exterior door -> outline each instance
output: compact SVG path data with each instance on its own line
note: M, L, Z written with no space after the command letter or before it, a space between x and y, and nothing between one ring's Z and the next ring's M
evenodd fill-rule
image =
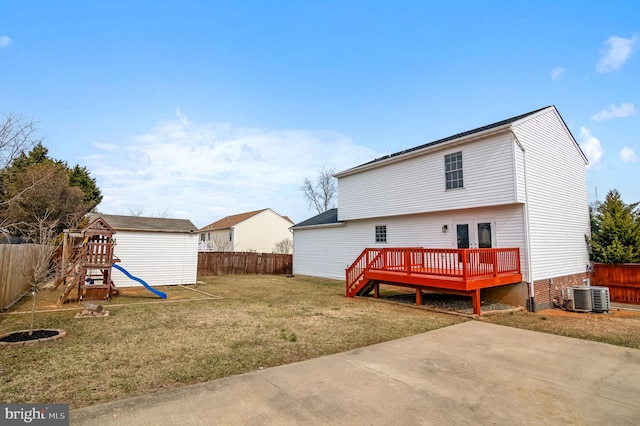
M457 242L457 248L461 249L470 248L492 248L494 244L493 227L491 222L487 221L469 221L465 223L456 223L455 225Z

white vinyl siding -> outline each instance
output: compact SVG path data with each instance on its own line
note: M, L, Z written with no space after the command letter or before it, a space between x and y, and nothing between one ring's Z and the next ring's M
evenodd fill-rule
M524 156L525 155L522 150L514 139L514 161L515 173L514 177L516 180L516 200L522 203L526 203L525 171Z
M514 169L513 135L508 130L500 134L460 146L438 147L425 154L370 169L359 173L343 176L338 179L338 216L339 221L441 211L452 209L474 208L484 206L517 203ZM444 156L461 151L464 163L464 188L446 191Z
M208 230L201 233L205 237L202 244L200 248L209 250L218 251L233 251L234 242L231 240L230 242L230 237L233 233L233 230L229 229L220 229L216 230Z
M130 274L143 280L153 287L167 285L196 284L197 265L198 235L194 233L148 232L136 232L120 230L114 236L117 242L113 253L121 261L117 264L127 270ZM117 287L142 286L135 281L131 280L118 270L112 268L112 278Z
M495 247L519 247L521 252L521 263L524 268L526 256L523 229L523 207L520 203L506 206L465 210L456 210L443 213L420 214L385 218L388 247L395 247L456 248L457 242L453 223L466 221L481 220L491 222L497 238L493 242ZM294 229L294 245L293 268L294 274L317 276L336 279L344 279L346 269L366 247L376 247L371 238L373 230L380 223L378 219L349 221L345 226L306 228ZM445 233L441 232L443 225L447 225L449 230Z
M434 248L456 248L455 224L490 222L495 238L494 247L520 247L523 279L538 280L584 273L589 263L588 248L584 238L590 234L585 157L554 107L550 107L524 117L499 133L473 140L452 141L394 158L385 159L338 175L339 198L338 219L346 224L342 227L295 230L294 247L294 272L343 279L345 266L352 263L364 248L373 246L371 236L375 225L387 224L387 244L392 247L415 246ZM444 155L462 152L464 179L464 188L446 191ZM448 226L448 232L441 232L444 225Z
M585 272L589 259L585 236L590 234L585 163L584 157L554 110L548 110L514 126L514 133L525 148L525 158L527 174L526 180L528 199L532 272L532 280L537 280Z

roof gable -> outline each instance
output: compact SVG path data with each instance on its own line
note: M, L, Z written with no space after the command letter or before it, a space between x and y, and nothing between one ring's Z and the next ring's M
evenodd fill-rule
M270 211L274 214L293 224L292 220L286 216L282 216L268 208L264 209L253 211L227 216L200 229L200 231L209 230L216 230L227 229L247 220L263 212Z
M107 223L105 219L100 216L95 218L84 230L84 233L88 235L96 234L100 235L104 234L108 234L112 235L117 232Z

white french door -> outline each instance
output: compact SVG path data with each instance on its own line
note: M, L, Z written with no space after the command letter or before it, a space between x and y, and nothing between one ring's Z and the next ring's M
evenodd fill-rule
M454 222L455 236L457 240L457 248L461 249L466 248L491 248L495 246L494 223L487 220L473 220L473 221Z

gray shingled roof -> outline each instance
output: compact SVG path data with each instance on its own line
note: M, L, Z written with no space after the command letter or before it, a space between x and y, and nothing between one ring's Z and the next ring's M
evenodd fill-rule
M337 218L338 208L333 208L295 225L294 228L308 226L333 224L340 223Z
M548 106L543 108L523 114L504 120L487 125L471 130L460 133L444 138L398 152L378 158L368 162L346 170L342 172L338 173L338 175L357 169L364 166L389 159L397 156L402 155L436 145L451 141L478 133L510 124L526 117L537 113L552 106Z
M90 222L101 216L115 231L135 231L158 232L191 233L195 233L199 230L190 220L186 219L158 218L134 216L110 215L96 213L90 215Z

